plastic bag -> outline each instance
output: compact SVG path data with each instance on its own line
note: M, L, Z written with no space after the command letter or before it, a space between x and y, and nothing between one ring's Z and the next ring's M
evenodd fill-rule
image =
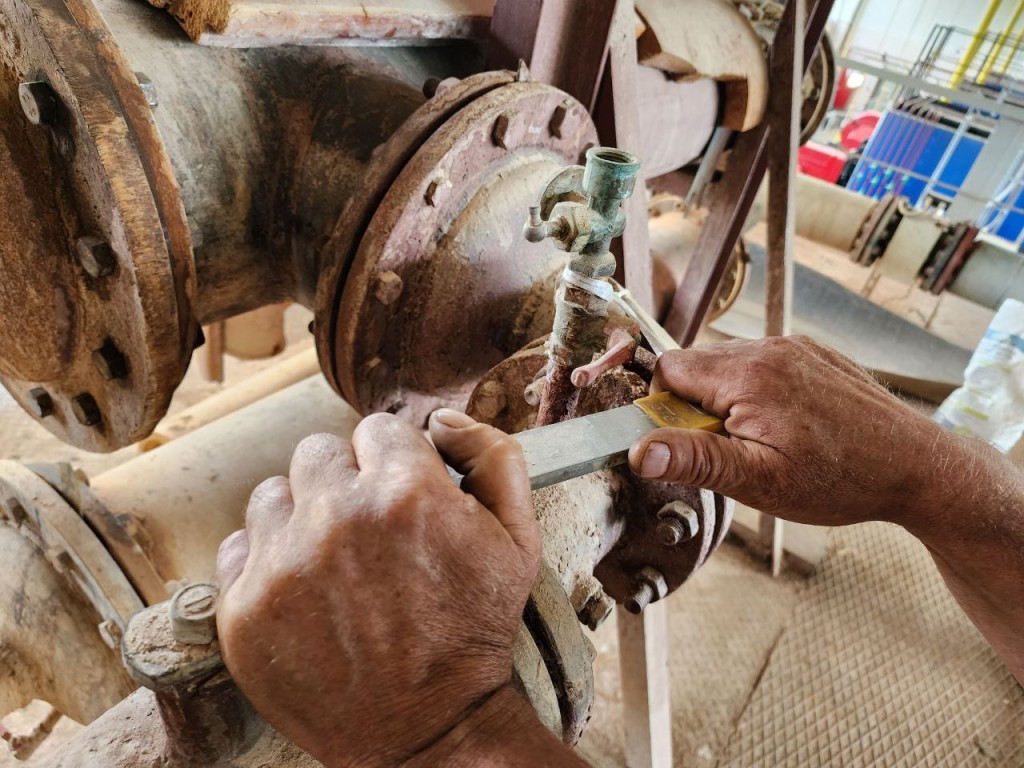
M936 421L955 432L983 439L1004 452L1009 451L1020 439L1024 430L1024 303L1009 298L1002 304L974 353L965 371L963 386L953 392L939 407L934 417Z

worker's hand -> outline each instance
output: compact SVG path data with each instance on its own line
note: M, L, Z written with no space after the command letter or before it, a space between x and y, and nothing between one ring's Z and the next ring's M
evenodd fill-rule
M661 429L644 436L629 452L631 470L644 477L673 481L709 488L762 511L796 521L824 525L842 525L876 518L904 522L901 518L928 501L929 491L944 482L935 469L964 450L963 442L892 395L852 361L804 336L710 345L663 354L656 371L654 389L668 389L723 418L730 437L696 431Z
M255 489L246 512L246 529L226 539L217 560L222 599L218 611L219 636L226 664L243 692L275 728L329 766L393 766L432 749L485 710L491 723L510 721L496 707L536 719L523 700L509 689L512 644L538 567L540 544L522 450L509 436L454 411L441 411L431 419L431 437L448 462L466 476L461 490L454 484L440 457L418 430L392 415L375 415L360 422L351 443L326 434L306 438L295 450L289 476L270 479Z

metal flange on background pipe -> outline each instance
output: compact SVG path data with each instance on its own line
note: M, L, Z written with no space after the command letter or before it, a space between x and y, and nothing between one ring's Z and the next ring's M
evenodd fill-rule
M2 0L0 13L7 23L0 44L0 162L6 170L0 183L0 262L5 278L0 289L0 379L25 408L61 439L92 451L112 450L146 436L164 412L197 343L198 325L286 298L312 305L321 260L348 255L321 253L347 200L361 187L373 152L425 101L419 87L429 75L465 74L476 57L465 46L380 50L282 48L231 50L202 48L187 41L167 15L131 1Z

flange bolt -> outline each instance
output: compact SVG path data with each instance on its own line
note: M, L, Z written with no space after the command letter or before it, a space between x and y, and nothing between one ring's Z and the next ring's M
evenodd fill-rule
M657 570L649 566L644 566L636 577L634 591L625 602L626 609L631 613L638 614L651 603L661 599L667 594L667 586L664 576Z
M671 547L694 538L699 531L699 519L695 510L689 505L682 501L673 501L663 506L657 514L659 521L656 531L658 538L664 546Z
M179 643L193 645L207 645L216 638L216 610L218 590L215 585L208 583L198 583L185 586L176 592L170 603L170 612L171 628L174 639Z

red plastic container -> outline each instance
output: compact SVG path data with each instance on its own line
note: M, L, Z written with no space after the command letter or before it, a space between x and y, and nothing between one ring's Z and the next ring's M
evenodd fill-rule
M847 153L840 150L811 142L809 142L800 148L798 158L798 167L801 172L834 184L839 177L847 158Z

